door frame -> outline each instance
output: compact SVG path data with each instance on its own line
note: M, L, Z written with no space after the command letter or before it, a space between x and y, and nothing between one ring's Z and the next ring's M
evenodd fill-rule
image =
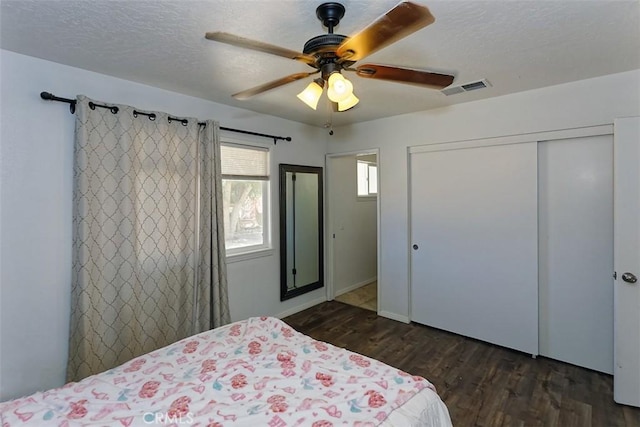
M624 283L622 276L626 271L638 275L640 244L640 222L637 217L640 206L640 174L638 170L638 160L640 156L640 150L637 145L640 134L640 117L615 118L614 125L614 300L614 373L613 396L616 403L640 407L640 338L637 333L640 317L638 306L640 302L640 291L637 284ZM617 209L624 205L626 209Z
M335 254L333 234L335 215L333 211L331 180L332 172L332 161L338 158L359 155L375 154L377 162L377 185L378 193L376 199L376 239L377 245L376 264L376 275L379 281L380 276L381 258L380 222L381 216L381 169L380 148L370 148L361 150L327 154L325 156L325 168L326 172L325 193L325 231L326 269L325 273L326 295L327 300L330 301L335 298L334 277L335 269L334 254ZM381 289L380 284L378 281L377 292L377 313L380 314L380 301Z

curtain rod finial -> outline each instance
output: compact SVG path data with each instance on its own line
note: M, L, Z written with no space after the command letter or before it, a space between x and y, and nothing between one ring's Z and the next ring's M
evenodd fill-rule
M49 92L44 91L40 93L40 97L44 100L54 101L58 101L62 102L69 103L70 107L70 111L73 115L75 113L76 105L76 100L72 99L62 98L56 96Z

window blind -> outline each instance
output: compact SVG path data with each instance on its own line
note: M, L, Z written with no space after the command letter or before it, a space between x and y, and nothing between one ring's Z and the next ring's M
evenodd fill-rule
M249 147L243 147L235 145L226 145L221 145L221 162L223 178L230 179L242 179L265 180L269 180L268 155L268 149Z

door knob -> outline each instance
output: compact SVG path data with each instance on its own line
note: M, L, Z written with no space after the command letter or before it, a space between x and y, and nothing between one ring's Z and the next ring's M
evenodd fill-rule
M415 244L412 246L414 250L418 250L419 248L420 247L416 244Z
M630 283L632 284L637 282L637 278L634 274L627 272L626 272L622 274L622 280L628 283Z

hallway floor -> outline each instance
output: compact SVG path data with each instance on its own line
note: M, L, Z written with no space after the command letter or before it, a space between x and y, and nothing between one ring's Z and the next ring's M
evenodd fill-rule
M373 311L377 311L377 280L366 285L349 292L341 295L335 298L336 301Z

